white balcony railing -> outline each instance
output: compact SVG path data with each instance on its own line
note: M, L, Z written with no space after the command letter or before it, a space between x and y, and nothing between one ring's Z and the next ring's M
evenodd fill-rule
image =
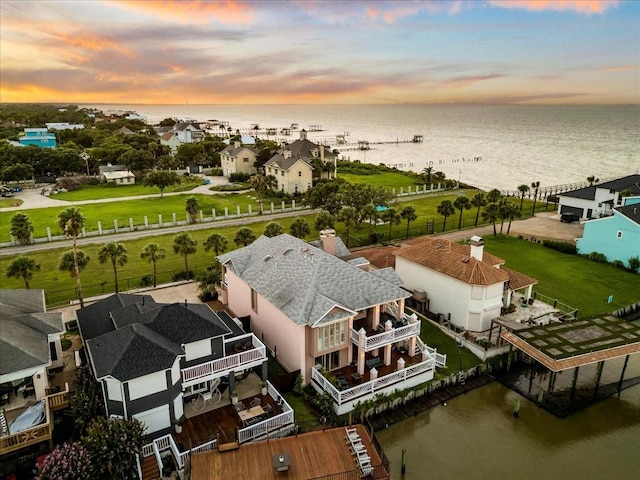
M248 334L240 337L235 337L227 342L226 346L232 344L236 344L244 339L251 341L253 348L242 352L236 353L198 365L182 369L182 385L183 389L202 382L225 376L234 371L243 370L260 365L267 360L266 348L254 334Z
M429 346L423 343L421 339L418 336L417 341L417 347L422 351L426 350L430 355L434 357L436 367L442 368L446 366L447 359L447 355L438 353L436 349Z
M287 435L293 431L294 425L294 412L292 408L272 385L270 382L267 382L269 395L274 399L279 400L283 411L281 414L272 417L248 427L238 430L238 439L240 444L260 440Z
M390 344L409 339L420 334L421 323L418 319L416 322L400 327L391 329L374 335L368 336L364 333L351 329L350 336L352 342L357 345L361 345L360 340L364 339L364 348L367 352Z

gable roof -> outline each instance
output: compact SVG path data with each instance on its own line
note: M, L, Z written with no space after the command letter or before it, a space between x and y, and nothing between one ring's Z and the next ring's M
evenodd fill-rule
M292 157L286 158L280 154L276 154L270 159L265 163L265 166L276 166L286 171L287 171L294 165L299 162L301 162L313 171L313 168L310 163L303 158Z
M236 157L241 151L246 150L247 150L255 155L259 153L257 149L243 145L240 145L239 147L228 145L230 146L225 147L220 153L225 153L233 157Z
M640 204L633 204L631 205L627 205L620 207L615 208L614 211L619 213L638 225L640 225Z
M640 174L634 174L606 182L596 184L567 192L560 193L559 196L564 196L589 200L595 200L596 189L607 189L619 192L629 189L633 195L640 194Z
M44 313L44 290L0 290L0 376L26 369L46 366L50 363L49 342L48 335L62 333L64 329L61 313Z
M179 122L174 125L173 128L174 131L183 131L187 129L189 129L193 131L202 131L199 125L191 122Z
M261 236L249 246L218 256L219 261L298 325L313 325L335 307L353 311L360 311L372 306L407 298L410 294L388 281L388 277L383 278L365 271L288 234L284 234L271 238Z

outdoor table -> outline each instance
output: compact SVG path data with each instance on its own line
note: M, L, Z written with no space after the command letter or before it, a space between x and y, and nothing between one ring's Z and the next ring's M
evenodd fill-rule
M283 453L272 456L272 462L274 469L278 472L288 471L290 466L291 466L291 462L290 455L286 453Z
M262 406L255 406L257 407L252 407L246 410L238 412L238 414L243 423L246 423L249 419L265 414L265 412Z

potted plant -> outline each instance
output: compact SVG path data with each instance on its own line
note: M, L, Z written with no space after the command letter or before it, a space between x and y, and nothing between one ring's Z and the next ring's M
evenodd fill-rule
M268 392L268 385L266 380L264 380L260 382L262 396L266 396Z
M236 391L234 389L231 393L231 399L232 405L236 405L238 402L238 395Z
M175 433L180 434L182 431L182 426L177 419L176 421L175 419L174 424Z

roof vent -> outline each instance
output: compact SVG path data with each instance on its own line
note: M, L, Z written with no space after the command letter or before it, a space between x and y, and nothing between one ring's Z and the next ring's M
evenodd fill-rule
M466 256L462 258L462 262L464 263L468 263L470 259L468 258L470 257L466 257Z
M437 249L442 247L442 244L439 242L438 241L435 245L435 249L436 247Z
M304 246L305 247L301 247L301 252L305 253L309 250L308 247Z
M273 258L272 255L268 254L262 259L264 261L262 262L267 262Z
M288 248L283 251L282 255L286 255L292 252L293 250L292 248Z

